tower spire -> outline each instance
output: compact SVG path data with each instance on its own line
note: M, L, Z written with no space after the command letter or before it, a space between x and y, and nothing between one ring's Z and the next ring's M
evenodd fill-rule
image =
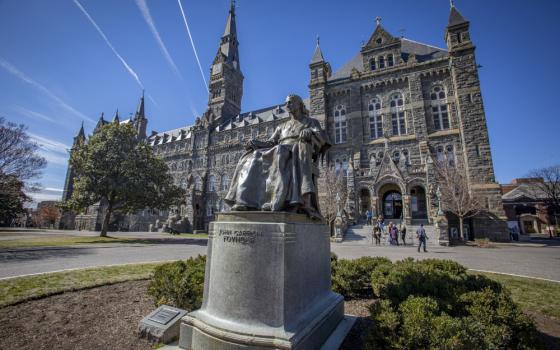
M145 118L145 114L144 99L144 90L142 90L142 94L135 116L135 118Z
M119 112L118 113L118 109L117 107L113 120L114 123L120 123Z
M320 38L321 37L317 36L316 41L316 45L314 53L311 60L310 64L312 64L324 61L324 59L320 46Z

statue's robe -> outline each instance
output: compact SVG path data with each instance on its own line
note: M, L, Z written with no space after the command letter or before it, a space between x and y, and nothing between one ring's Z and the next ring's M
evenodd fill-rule
M317 183L318 171L315 166L318 159L330 146L328 137L317 120L307 117L303 117L298 120L292 118L287 122L278 127L268 141L262 142L255 140L251 141L253 148L246 153L240 158L230 185L229 191L224 200L229 205L241 205L257 210L261 210L264 204L269 203L271 211L277 211L288 210L293 207L304 204L303 195L311 192L313 209L318 212ZM312 133L311 141L306 142L300 139L300 132L305 129L309 129Z

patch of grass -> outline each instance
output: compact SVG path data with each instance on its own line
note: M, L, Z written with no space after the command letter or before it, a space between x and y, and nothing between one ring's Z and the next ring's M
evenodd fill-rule
M511 292L513 300L520 305L523 310L537 312L554 318L560 320L560 287L560 283L546 281L535 279L488 273L476 273L484 275L496 281L500 282L508 288Z
M50 295L108 284L133 280L137 280L150 278L154 270L160 263L147 263L143 264L137 264L94 268L77 270L22 277L18 277L4 280L0 280L0 307L2 307L13 304Z
M196 239L204 239L209 238L207 234L182 234L178 235L169 235L169 237L155 238L114 237L85 236L76 236L62 235L60 236L52 235L40 237L35 236L18 239L0 240L0 249L18 248L27 247L43 247L48 246L53 247L86 244L101 244L116 243L139 244L150 244L173 243L173 240L189 238Z

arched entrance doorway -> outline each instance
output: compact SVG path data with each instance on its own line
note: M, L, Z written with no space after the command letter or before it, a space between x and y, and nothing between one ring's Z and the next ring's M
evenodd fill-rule
M400 219L402 216L403 204L402 200L402 196L400 192L392 190L385 193L382 198L383 214L386 219Z
M365 188L364 188L360 190L360 214L362 218L366 218L366 212L371 209L371 195L369 190Z
M422 186L416 186L411 188L410 193L410 210L412 219L427 219L426 192Z

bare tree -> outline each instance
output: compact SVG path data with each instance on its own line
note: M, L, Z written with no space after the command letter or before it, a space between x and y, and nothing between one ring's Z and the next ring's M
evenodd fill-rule
M39 176L42 170L46 165L46 160L37 154L38 146L36 143L32 142L26 132L26 128L23 124L18 125L10 122L6 122L4 118L0 117L0 222L5 224L15 217L19 213L23 212L23 203L31 199L24 193L37 189L34 185L27 182Z
M560 208L560 165L555 165L549 167L537 169L530 172L529 175L530 177L541 178L544 180L541 182L535 182L534 185L542 191L546 196L546 200L552 207L554 213L555 225L558 225L557 218L558 212Z
M340 203L339 204L341 208L345 207L347 199L347 185L346 178L341 170L337 172L333 167L326 167L321 174L319 192L320 206L322 214L329 224L330 225L335 219L337 212L337 193L340 199Z
M435 163L437 185L439 186L441 206L444 211L447 211L455 215L459 218L459 224L460 236L466 240L463 230L463 224L465 219L475 216L485 210L485 209L470 190L468 180L464 169L457 166L451 162L443 160Z

